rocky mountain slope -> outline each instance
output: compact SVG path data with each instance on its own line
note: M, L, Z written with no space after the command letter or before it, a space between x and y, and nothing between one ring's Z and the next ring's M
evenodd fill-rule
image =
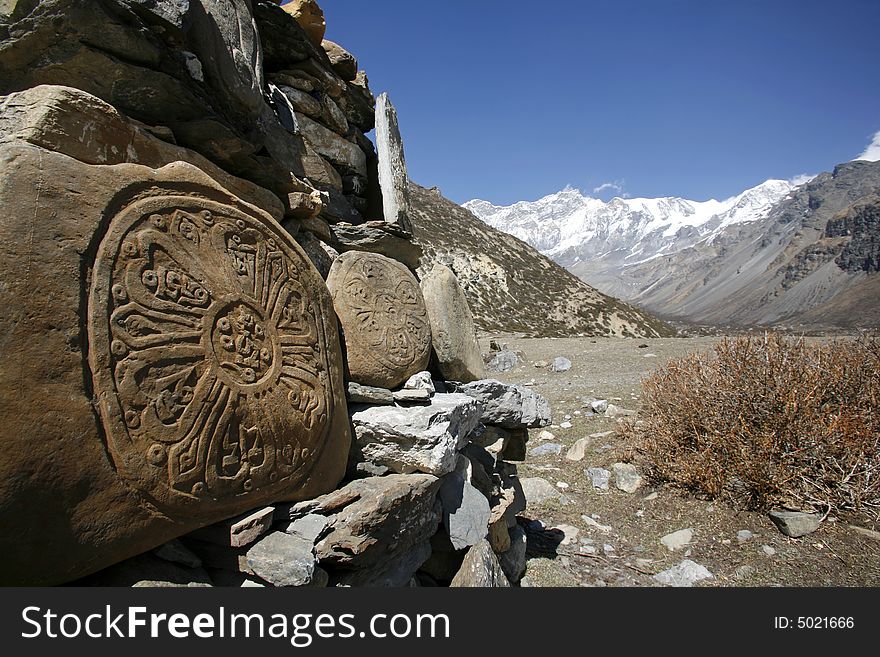
M880 193L880 163L854 160L797 187L785 181L768 181L729 200L699 203L673 198L649 199L615 199L607 203L582 196L577 190L566 190L536 202L499 208L478 200L465 204L488 223L522 236L592 285L667 318L719 325L784 325L799 328L821 328L874 326L880 323L879 285L874 270L878 237L875 194Z
M771 207L795 188L793 184L781 180L770 180L737 196L721 201L712 200L700 202L675 197L626 199L615 198L607 202L587 196L570 187L534 202L520 202L510 206L495 206L485 201L475 200L463 204L491 226L520 238L605 293L624 298L633 296L640 291L619 275L622 269L660 255L673 253L715 235L728 226L754 221L767 215Z
M435 189L425 189L413 183L410 189L413 213L414 234L424 250L420 273L426 272L437 262L448 265L455 273L466 293L478 328L487 331L520 332L536 336L556 336L578 334L609 336L660 336L672 334L670 327L645 312L600 293L520 240L488 226L467 210L446 199Z

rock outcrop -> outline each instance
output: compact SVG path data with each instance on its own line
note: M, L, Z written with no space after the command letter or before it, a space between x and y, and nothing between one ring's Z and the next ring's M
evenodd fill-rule
M385 93L377 104L353 54L325 38L325 17L314 0L297 0L283 7L270 0L24 0L0 3L0 295L4 348L0 354L0 418L5 446L0 462L0 585L247 586L319 587L326 586L505 585L523 576L525 554L517 516L526 505L513 461L524 459L528 428L550 421L546 399L481 378L482 365L466 296L449 270L439 268L425 279L426 304L417 274L423 252L411 226L412 205L397 114ZM378 150L365 135L376 127Z

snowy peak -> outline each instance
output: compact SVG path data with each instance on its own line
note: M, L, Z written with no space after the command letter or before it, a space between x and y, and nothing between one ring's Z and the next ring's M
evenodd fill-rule
M464 206L489 225L520 238L564 266L570 266L585 260L603 259L609 264L627 264L678 251L702 240L711 239L721 230L733 224L750 222L766 217L772 206L790 194L796 186L784 180L769 180L736 196L723 200L694 201L675 197L647 198L614 198L607 202L582 194L579 190L569 187L535 201L523 201L507 206L497 206L482 200L467 201Z

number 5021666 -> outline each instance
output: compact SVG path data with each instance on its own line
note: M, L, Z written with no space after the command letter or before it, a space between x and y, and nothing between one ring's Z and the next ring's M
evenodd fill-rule
M808 616L806 617L797 617L795 626L799 629L851 629L855 626L853 617L814 617Z

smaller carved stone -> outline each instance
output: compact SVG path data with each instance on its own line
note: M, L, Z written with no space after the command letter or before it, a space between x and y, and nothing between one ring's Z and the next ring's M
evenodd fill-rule
M423 298L415 277L403 264L380 255L347 251L333 263L327 282L334 300L334 306L343 329L350 379L361 384L392 389L401 385L411 376L425 369L430 356L431 338L430 328Z

